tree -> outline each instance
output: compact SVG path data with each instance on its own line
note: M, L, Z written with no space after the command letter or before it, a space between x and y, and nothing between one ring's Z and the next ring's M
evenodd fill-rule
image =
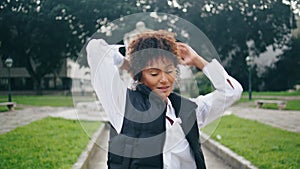
M300 65L300 39L299 37L297 38L292 38L291 44L289 48L285 50L283 54L279 56L280 58L273 66L273 67L268 68L263 77L264 79L265 84L264 84L267 89L271 90L280 91L294 88L294 84L295 85L300 83L300 73L299 69Z
M203 30L212 42L220 55L221 60L223 60L230 73L240 81L245 88L247 88L247 66L245 60L246 56L253 55L253 57L258 57L260 53L265 52L268 46L273 46L274 49L278 48L282 49L289 44L290 40L291 29L296 26L290 24L291 16L294 21L294 15L292 15L290 7L280 1L272 0L273 1L246 0L242 1L238 0L230 1L216 0L214 1L207 1L203 7L204 11L200 14L203 18L195 18L192 22L196 24L199 28ZM258 90L260 80L255 72L253 72L254 77L253 80L253 86L255 90Z
M35 83L35 89L42 90L41 81L45 75L56 73L61 69L62 65L66 58L76 59L83 45L90 36L95 32L101 29L103 25L107 25L111 21L118 18L122 15L130 14L134 10L135 1L130 1L126 2L115 0L105 0L100 2L97 0L79 0L75 2L72 0L12 0L8 1L0 1L0 40L1 44L0 49L1 59L3 60L9 57L13 57L17 66L25 66Z
M63 1L57 0L53 1L41 0L12 0L10 1L2 1L0 5L0 29L1 53L3 61L7 57L12 57L15 61L17 66L25 66L28 72L34 80L35 89L41 90L41 81L44 76L48 74L58 72L65 58L76 56L81 47L82 34L84 33L80 24L76 18L70 12L67 4L73 1Z
M286 46L290 45L291 29L295 27L294 22L294 16L289 5L278 0L263 1L257 0L212 0L196 1L192 0L176 1L144 0L126 0L122 1L116 0L79 0L75 3L71 0L12 0L0 2L0 35L2 60L11 55L16 60L18 65L25 65L28 71L35 80L40 89L40 81L45 75L59 70L61 66L61 62L68 57L75 59L86 41L95 31L105 32L105 29L109 29L111 21L130 14L138 12L150 12L154 11L177 15L191 22L204 32L212 42L219 54L227 70L242 83L243 86L247 86L247 72L245 59L248 55L252 54L257 57L260 53L266 51L266 47L271 46L282 49ZM296 1L291 1L296 4L294 9L299 9L299 3ZM257 90L259 82L258 77L254 79L258 85L253 85Z
M291 44L291 31L295 26L295 17L297 10L299 11L300 2L294 0L290 1L272 0L268 1L252 0L215 0L195 1L191 0L179 1L166 1L144 0L142 5L146 11L154 11L170 13L181 17L191 22L204 32L212 42L220 56L226 69L236 78L240 81L246 89L248 85L248 72L245 58L250 55L257 58L261 53L266 52L268 46L272 46L274 50L278 48L282 50ZM262 79L258 74L254 68L253 71L253 87L257 91L262 83Z

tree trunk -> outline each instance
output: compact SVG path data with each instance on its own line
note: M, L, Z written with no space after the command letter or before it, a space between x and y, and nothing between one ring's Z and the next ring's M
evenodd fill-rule
M36 94L37 95L43 95L42 84L41 86L42 78L36 78L32 77L34 82L33 85L34 83L34 90Z

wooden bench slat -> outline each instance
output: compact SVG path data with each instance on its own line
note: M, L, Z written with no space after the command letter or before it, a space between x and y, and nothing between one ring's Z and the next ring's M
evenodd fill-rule
M272 103L277 104L278 108L278 109L283 110L281 109L285 109L286 105L287 102L282 100L256 100L255 102L258 108L261 108L262 107L264 103Z
M16 105L16 102L1 102L0 105L4 106L9 105Z
M1 101L0 106L7 106L10 111L14 110L14 107L16 107L16 102L2 102Z
M286 101L278 100L258 100L255 102L269 103L286 103Z

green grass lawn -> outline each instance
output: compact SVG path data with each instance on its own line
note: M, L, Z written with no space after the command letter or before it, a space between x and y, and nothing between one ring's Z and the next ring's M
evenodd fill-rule
M3 106L0 106L0 112L4 112L8 111L8 108Z
M71 168L87 145L89 141L89 137L98 129L100 122L81 122L85 129L85 132L79 122L75 120L67 120L59 118L48 117L25 126L19 127L10 132L0 135L0 169L23 168L41 168L45 169L49 168Z
M255 98L255 96L274 96L274 98L270 97L269 98L265 98L263 99L277 100L279 99L280 101L280 98L276 98L276 96L300 96L300 91L289 92L285 91L280 91L282 92L253 92L253 97L251 101L249 101L248 96L248 92L243 92L242 97L235 104L243 103L247 102L251 102L252 103L252 107L256 107L255 102L255 100L258 100L262 98ZM300 110L300 100L298 99L294 99L296 100L287 100L286 99L287 103L285 110ZM265 103L262 108L270 109L274 109L277 110L278 108L277 104Z
M289 110L300 110L300 100L289 100L287 103L286 109Z
M13 101L17 103L18 104L36 106L52 106L56 107L67 106L73 106L73 101L72 96L54 95L49 95L37 96L35 95L25 96L18 95L13 97Z
M97 100L95 96L74 96L54 95L41 95L43 96L37 95L15 95L12 97L12 101L17 103L17 108L15 109L18 109L18 105L37 106L42 106L61 107L70 107L74 106L74 103L72 102L82 102L93 101ZM8 108L4 106L0 106L0 112L8 111ZM6 102L7 100L6 96L0 96L0 102Z
M267 92L269 91L263 92L254 92L256 91L252 92L252 96L255 96L253 97L258 96L300 96L300 91L295 91L291 92L285 91L280 91L276 92L272 91ZM247 95L248 97L248 93L246 90L242 95L246 97Z
M300 110L300 100L298 99L296 100L287 100L287 104L285 110ZM254 99L250 101L247 99L249 98L240 98L240 100L234 104L236 104L248 102L251 102L252 107L256 107L255 102L255 100L260 100L258 99ZM262 108L278 110L278 108L277 104L269 103L264 103ZM266 98L272 100L278 100L275 98Z
M300 110L300 100L288 100L287 103L285 110ZM267 103L265 103L262 108L271 109L278 109L278 108L277 104L271 103L265 104Z
M40 96L36 95L15 95L12 97L12 101L17 103L17 105L16 109L20 108L18 106L18 105L37 106L43 106L62 107L69 107L73 106L73 100L72 96L56 95L44 95ZM0 112L4 112L8 111L8 108L4 106L0 106ZM0 102L6 102L7 100L6 96L0 96Z
M218 127L213 134L212 138L217 141L229 148L238 154L241 155L251 162L256 166L261 169L300 169L300 134L286 131L263 124L258 122L239 118L233 115L229 116L225 116L222 118ZM205 131L211 131L211 127L213 127L217 124L211 124L202 130ZM217 139L216 135L222 135L220 140Z

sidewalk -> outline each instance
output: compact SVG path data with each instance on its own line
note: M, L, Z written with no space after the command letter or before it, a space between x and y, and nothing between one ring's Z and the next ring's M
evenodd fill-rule
M98 109L97 104L92 102L93 103L90 103L78 104L77 108L71 107L31 107L27 106L23 109L21 110L17 110L8 112L4 112L0 113L0 134L2 134L10 131L14 129L19 126L23 126L28 124L32 122L49 116L54 117L59 117L67 119L78 120L80 120L99 121L103 119L103 114L99 113Z
M37 120L44 118L48 116L59 117L68 119L95 120L106 120L103 114L99 113L95 103L84 103L76 107L78 108L70 107L28 107L22 110L17 110L10 112L6 112L0 113L0 134L7 132L19 126L25 125ZM231 107L226 111L227 115L232 113L237 116L243 118L254 120L276 127L290 131L300 133L300 111L282 110L278 110L262 109L249 107L249 104L242 103Z
M108 143L109 131L108 127L104 127L103 131L102 131L100 136L96 140L93 151L91 149L89 160L88 158L85 165L81 168L81 166L73 166L73 168L71 169L79 169L77 168L85 169L107 169L107 165L106 163L107 159ZM202 148L205 158L206 165L208 169L234 169L231 167L222 160L220 158L210 151L204 146L202 146Z
M26 125L32 122L49 116L77 120L106 120L104 116L99 111L95 111L97 107L96 108L94 103L89 104L85 103L76 108L64 107L55 108L51 107L28 107L22 110L18 110L11 112L6 112L0 113L0 134L11 131L17 127L21 126ZM99 137L101 138L99 143L95 143L102 146L97 146L97 148L89 161L89 168L96 169L94 168L105 169L106 167L107 150L108 136L108 131L106 128ZM208 168L215 169L233 169L218 157L204 147L203 148L207 165Z
M60 107L56 108L50 107L28 107L22 110L18 110L11 112L6 112L0 113L0 134L11 131L12 130L19 126L22 126L49 116L77 120L107 120L104 115L99 112L97 107L95 103L83 103L85 104L78 105L77 108L65 107ZM91 142L93 144L97 144L96 148L90 159L87 159L89 164L89 168L93 169L97 168L101 169L105 169L107 156L107 148L108 133L108 129L106 128L99 137L99 143L95 143ZM232 169L229 165L204 147L203 146L203 151L208 168L215 169ZM82 154L87 154L91 152L85 152Z
M229 108L229 109L225 112L229 114L232 113L237 116L242 118L259 121L259 122L279 128L293 132L295 132L300 133L300 122L299 124L300 118L300 111L288 110L273 110L269 109L253 108L249 106L249 104L242 103L237 105L236 105Z
M32 122L46 117L53 113L57 113L70 109L70 108L61 107L57 108L49 107L26 107L25 109L12 111L10 112L1 112L0 115L0 134L2 134L10 131L14 129L19 126L23 126L28 124Z
M22 110L18 110L11 112L6 112L0 113L0 134L10 131L19 126L25 125L37 120L44 118L48 116L59 117L68 119L81 120L106 120L103 114L99 113L98 109L97 104L93 103L83 103L76 108L72 107L60 107L56 108L50 107L28 107ZM236 105L229 108L225 113L232 113L242 118L254 120L276 127L295 132L300 133L300 111L273 110L261 109L249 107L249 105L245 105L243 104ZM208 150L203 146L203 150L205 155L208 168L217 169L232 169L225 162L221 160L213 153ZM102 165L105 164L106 158L106 152L102 150L95 154L91 164L96 166L100 164ZM101 137L102 144L107 144L107 136ZM106 134L108 133L106 130Z

